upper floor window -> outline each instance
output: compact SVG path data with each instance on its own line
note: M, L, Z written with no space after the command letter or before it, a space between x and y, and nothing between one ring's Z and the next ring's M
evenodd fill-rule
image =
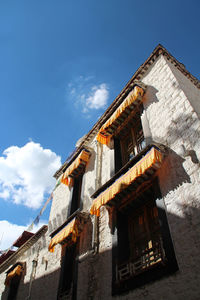
M141 122L140 115L137 115L135 119L134 126L130 127L122 131L124 132L119 135L122 157L122 165L126 164L129 161L143 149L145 144L144 139L143 131Z
M109 145L111 138L114 138L115 156L115 172L116 172L133 157L137 154L143 149L144 145L144 138L141 121L141 115L143 108L142 101L145 90L139 85L135 84L135 86L128 93L121 103L112 114L110 117L103 125L100 129L97 135L97 139L100 143L104 144Z
M74 178L73 181L73 188L71 200L69 211L69 216L71 215L77 210L81 207L81 192L82 184L83 174L82 174L79 176Z
M76 210L80 208L81 204L81 195L82 181L83 175L85 171L86 166L89 161L91 155L90 151L84 148L79 152L75 158L68 166L63 174L61 178L61 182L66 185L71 187L72 189L71 198L70 200L68 212L68 217L73 214Z
M100 129L97 135L97 139L100 143L108 145L110 143L110 139L118 134L119 131L127 125L131 122L134 116L135 116L142 101L142 98L144 94L144 89L137 85L136 84L132 90L131 90L123 101L117 108L110 117L103 125Z
M145 146L145 142L142 125L141 120L141 114L143 109L142 105L140 105L139 109L135 114L129 121L127 125L122 127L118 134L116 135L114 139L115 161L115 172L116 172L124 165L143 150Z

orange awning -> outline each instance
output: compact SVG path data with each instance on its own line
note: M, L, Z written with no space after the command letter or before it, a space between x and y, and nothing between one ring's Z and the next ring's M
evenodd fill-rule
M131 111L135 108L136 100L141 100L144 93L144 91L141 87L137 86L135 86L133 90L132 90L121 104L106 122L101 128L97 136L97 140L101 143L104 144L108 144L110 140L110 138L114 135L116 128L118 128L123 121L121 119L124 112L127 112L127 114L130 114L130 110ZM126 116L123 117L126 118Z
M79 237L80 231L80 227L79 229L80 221L77 219L79 218L75 218L68 224L59 232L52 238L50 243L49 246L49 250L50 252L54 252L55 246L58 244L76 242L78 235Z
M66 170L63 175L61 179L61 182L67 185L69 185L71 180L70 181L70 177L73 177L77 175L81 172L82 172L89 160L90 156L90 152L85 150L82 150L80 154L78 156Z
M8 273L5 281L5 285L8 286L9 286L11 279L16 276L20 276L23 271L23 269L21 265L17 265L12 271Z
M114 198L118 193L122 192L125 188L131 184L139 177L152 167L156 169L161 166L160 165L162 161L162 153L153 147L144 157L129 170L117 180L107 189L103 192L95 199L94 199L90 212L93 215L95 215L99 216L100 212L100 208L103 204L104 205Z

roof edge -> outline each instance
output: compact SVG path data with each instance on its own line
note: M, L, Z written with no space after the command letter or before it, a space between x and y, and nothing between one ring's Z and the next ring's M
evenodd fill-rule
M39 238L47 231L48 227L47 225L43 225L31 238L27 241L17 250L0 265L0 274L6 270L11 264L15 263L16 259L22 255L25 251L38 241Z

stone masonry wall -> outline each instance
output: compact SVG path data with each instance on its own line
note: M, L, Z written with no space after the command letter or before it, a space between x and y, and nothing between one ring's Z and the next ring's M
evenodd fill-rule
M49 220L49 232L51 232L55 230L58 227L66 220L70 203L71 195L71 188L70 188L65 185L61 183L54 191L53 194L53 198L52 203Z
M199 163L200 157L200 121L190 102L186 95L181 88L180 82L182 76L174 77L175 72L171 65L162 55L154 64L142 80L148 86L144 102L144 108L146 112L152 137L154 141L166 145L169 149L167 158L165 160L161 169L158 173L161 191L164 198L167 215L179 267L179 271L172 275L129 292L125 295L115 296L114 299L146 299L150 300L157 299L183 299L184 297L191 300L195 300L199 299L199 290L200 276L198 271L200 264L198 252L200 241L199 218L200 203L199 199L200 191L199 183L200 173ZM100 221L99 237L100 241L100 252L95 267L96 272L93 276L97 279L97 289L92 299L112 299L111 292L112 271L111 268L111 230L109 226L109 217L106 209L102 207ZM198 102L196 87L189 89L194 91L194 98ZM184 156L182 144L184 145L189 156ZM189 85L193 85L190 81ZM105 173L107 169L103 169Z
M25 262L26 266L26 271L23 277L20 282L19 288L18 290L17 299L23 300L27 298L29 294L31 273L32 273L32 261L35 260L37 261L37 266L34 275L32 283L31 294L31 299L45 299L43 300L52 299L56 299L58 286L58 282L60 270L60 260L61 248L59 244L54 253L48 252L48 245L50 241L49 235L47 231L46 235L42 236L39 240L20 257L16 259L15 263L20 262ZM0 292L2 300L7 299L8 290L9 288L4 286L4 282L6 277L6 273L4 271L0 276Z

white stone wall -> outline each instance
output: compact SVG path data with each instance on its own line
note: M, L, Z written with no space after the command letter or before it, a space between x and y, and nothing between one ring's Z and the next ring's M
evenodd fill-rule
M114 161L113 163L114 155L113 143L111 142L109 146L105 145L103 145L102 163L102 184L105 184L111 177L113 171L113 167Z
M68 212L68 209L70 209L71 191L72 188L65 185L66 184L61 183L54 191L53 194L53 198L52 203L49 220L49 232L51 232L53 231L58 227L66 220Z
M6 273L4 272L0 274L0 294L1 298L0 299L2 299L3 300L2 295L4 293L5 287L4 283L6 278Z
M81 196L83 204L83 210L88 212L91 206L91 198L90 196L95 192L96 178L97 157L97 144L95 139L93 139L89 146L91 150L90 149L91 154L90 159L86 167L85 172L83 176L82 189L82 194Z
M59 245L55 248L55 252L53 253L48 252L48 245L50 241L49 233L45 233L47 234L43 236L30 248L20 257L16 259L15 263L20 262L26 263L26 270L23 278L21 279L17 295L17 299L21 299L22 300L26 299L29 293L31 273L32 273L32 261L35 260L37 261L37 265L34 277L32 283L31 295L31 299L56 299L57 293L59 276L60 272L61 246ZM0 274L0 295L2 296L1 300L7 299L8 288L4 284L6 276L6 271Z
M199 216L200 210L200 165L198 161L200 158L200 121L197 115L186 94L181 87L184 86L192 95L193 101L199 101L197 88L187 79L181 74L176 79L175 75L180 72L175 69L165 58L161 56L150 69L142 81L148 86L144 102L144 107L149 122L149 126L153 140L166 145L169 149L168 155L164 162L162 167L158 174L159 178L161 191L165 202L167 215L179 267L179 271L172 275L134 290L125 295L116 296L115 299L176 299L181 299L185 298L193 300L199 299L199 291L200 275L199 271L200 263L200 259L198 254L200 242ZM100 251L104 254L107 267L104 271L106 275L98 281L101 292L97 293L94 299L112 299L111 294L111 280L112 276L111 267L111 251L107 250L111 247L110 233L108 218L106 222L106 213L101 211L100 222ZM190 153L190 156L183 156L183 144L186 150L186 154Z
M178 83L180 88L184 93L192 106L192 107L199 117L200 117L200 89L196 88L196 86L192 84L191 85L191 81L173 65L168 61L167 60L167 64L168 64Z

